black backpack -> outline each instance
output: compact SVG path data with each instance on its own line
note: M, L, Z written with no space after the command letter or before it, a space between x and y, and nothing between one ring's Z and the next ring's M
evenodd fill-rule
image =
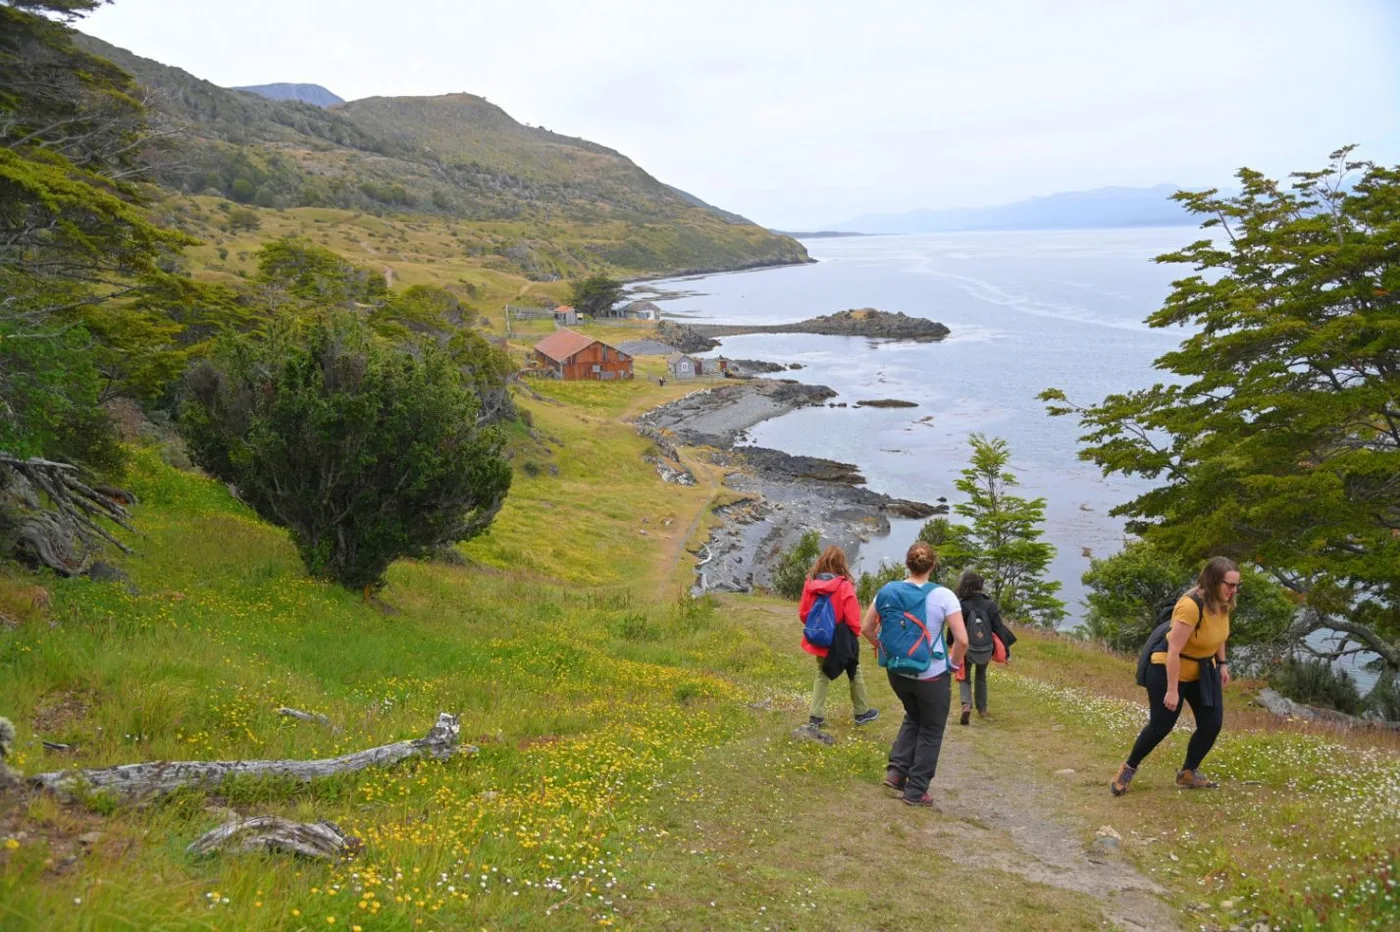
M1138 662L1136 683L1140 686L1145 687L1152 654L1166 650L1168 633L1170 629L1176 602L1172 602L1159 616L1160 622L1149 636L1141 651ZM1197 628L1203 620L1204 606L1202 599L1194 592L1188 592L1188 596L1196 604L1198 611Z
M992 660L994 649L992 624L982 600L973 599L962 603L963 612L969 643L967 654L969 659L979 664Z

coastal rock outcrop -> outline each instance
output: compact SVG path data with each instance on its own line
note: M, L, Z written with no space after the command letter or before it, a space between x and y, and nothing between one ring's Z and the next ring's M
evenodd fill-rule
M709 351L720 345L718 341L701 335L688 325L665 320L658 323L656 330L657 339L681 352L689 354Z
M925 318L913 317L900 312L887 312L872 308L862 308L842 311L793 323L741 325L663 322L658 328L659 338L687 352L703 352L718 346L718 337L770 333L801 333L923 342L940 341L950 334L947 325Z

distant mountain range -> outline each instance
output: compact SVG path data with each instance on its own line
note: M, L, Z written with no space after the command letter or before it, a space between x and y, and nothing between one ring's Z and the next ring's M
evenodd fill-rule
M863 233L849 230L792 231L773 229L772 232L798 239L834 238L867 235Z
M274 101L300 101L324 108L345 102L342 98L320 85L301 83L273 83L263 85L235 87L231 90L250 92Z
M926 233L982 230L1063 229L1146 226L1176 226L1195 225L1200 222L1169 197L1181 188L1170 183L1145 188L1107 187L1086 191L1057 193L1002 205L977 208L922 209L901 213L864 215L833 225L835 229L872 233Z

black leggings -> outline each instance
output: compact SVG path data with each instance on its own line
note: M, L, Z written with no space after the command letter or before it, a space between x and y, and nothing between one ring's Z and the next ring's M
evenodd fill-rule
M1218 699L1216 705L1207 708L1202 705L1201 687L1198 681L1179 683L1178 689L1180 701L1175 711L1168 711L1163 703L1167 688L1165 664L1149 664L1146 686L1149 700L1150 716L1149 721L1137 738L1127 762L1132 767L1137 768L1142 761L1174 728L1183 704L1189 704L1196 721L1196 729L1188 744L1184 769L1195 770L1210 751L1223 726L1223 700Z

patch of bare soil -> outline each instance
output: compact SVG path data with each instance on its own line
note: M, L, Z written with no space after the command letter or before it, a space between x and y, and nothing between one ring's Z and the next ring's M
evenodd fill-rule
M92 697L84 692L73 690L61 690L48 693L37 701L31 721L31 727L34 734L44 737L59 734L78 722L85 718L92 704Z
M943 745L938 774L930 791L950 819L930 824L925 830L931 842L944 849L951 835L967 850L976 852L986 865L1034 882L1093 897L1099 904L1105 918L1120 928L1144 932L1182 928L1174 910L1162 899L1167 892L1118 854L1094 851L1084 843L1095 827L1081 823L1058 803L1055 786L1049 786L991 758L955 733ZM956 728L955 718L950 717L950 728Z
M101 816L77 806L51 806L37 814L30 809L29 802L33 794L18 786L0 788L0 840L13 840L19 847L13 848L0 842L0 872L9 859L20 855L23 849L42 845L44 866L51 875L61 875L74 868L82 857L91 853L109 839L103 829L105 821Z

